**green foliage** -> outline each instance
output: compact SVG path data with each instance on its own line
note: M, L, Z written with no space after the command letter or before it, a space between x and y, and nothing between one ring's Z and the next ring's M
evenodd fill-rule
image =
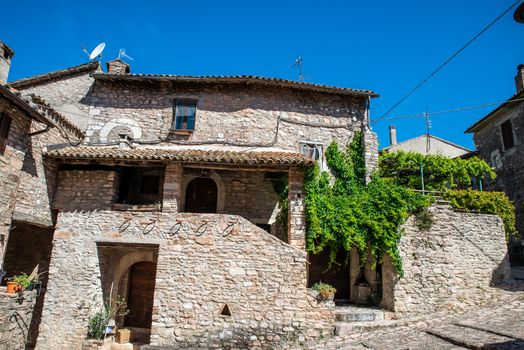
M444 193L443 198L449 201L452 207L460 211L469 212L488 214L497 214L503 221L507 238L516 231L515 224L515 210L513 205L507 196L502 192L485 192L469 190L449 190Z
M416 224L419 230L422 231L429 231L434 222L433 215L427 208L422 208L422 209L415 213Z
M384 254L389 254L398 273L402 275L402 263L397 246L402 232L400 228L411 212L415 212L428 205L426 198L392 182L375 176L369 184L365 186L365 167L361 145L361 134L356 134L346 152L339 150L336 143L332 143L326 150L326 159L334 177L334 183L330 183L329 173L321 172L317 165L307 169L305 178L307 233L306 244L309 252L317 253L329 248L331 263L335 262L337 253L341 248L347 252L354 248L358 250L362 264L371 256L375 262L381 262Z
M316 282L311 288L313 290L319 292L319 293L322 297L326 299L330 298L335 294L337 290L332 286L329 284L320 282Z
M265 173L265 179L271 182L274 190L279 197L279 203L280 209L279 213L276 218L276 223L282 227L284 231L287 231L288 221L288 209L289 205L288 198L288 178L287 173Z
M496 175L489 165L484 161L474 157L468 159L452 158L440 155L427 155L411 152L397 151L390 153L381 153L379 159L380 176L384 178L392 180L399 185L414 189L421 189L421 181L420 164L423 166L425 189L430 190L442 191L448 188L459 188L463 189L471 187L472 179L474 177L481 179L489 178L494 179Z
M89 318L88 325L88 333L87 335L88 339L95 339L100 340L104 338L105 331L106 327L109 323L110 318L109 313L105 310L100 310Z
M26 273L22 273L18 275L17 275L13 278L13 282L15 282L23 287L24 289L29 287L32 283L31 279L29 277Z
M88 333L87 335L88 339L95 339L100 340L104 338L106 328L109 324L110 320L127 315L129 312L126 301L119 296L114 301L108 300L108 302L104 304L104 309L99 311L89 318L88 325Z

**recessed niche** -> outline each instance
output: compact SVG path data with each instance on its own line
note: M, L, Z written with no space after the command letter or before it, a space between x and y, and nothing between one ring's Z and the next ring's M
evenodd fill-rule
M221 310L220 315L223 316L231 316L231 313L229 308L227 304L224 304Z

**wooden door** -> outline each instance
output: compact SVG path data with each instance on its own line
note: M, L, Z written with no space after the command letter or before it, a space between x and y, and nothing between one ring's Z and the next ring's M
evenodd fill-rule
M217 199L218 191L216 183L212 179L200 177L191 181L188 186L186 192L185 211L195 213L216 213L217 209Z
M156 267L156 263L145 261L139 262L131 266L129 276L127 307L129 312L125 317L124 325L128 327L150 328L152 320L152 310L155 285Z
M310 287L317 282L321 282L329 284L336 288L335 299L342 301L348 301L350 298L350 273L349 264L346 266L333 264L329 269L329 253L327 249L318 254L309 254L309 271L308 286ZM344 254L341 250L336 258L338 262L344 262Z

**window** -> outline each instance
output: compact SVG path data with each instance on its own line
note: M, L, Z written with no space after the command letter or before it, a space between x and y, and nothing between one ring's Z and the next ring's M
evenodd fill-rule
M515 143L512 124L511 119L509 119L500 125L501 129L501 130L504 149L505 150L511 149L515 144Z
M323 148L322 144L317 143L305 142L301 142L300 145L300 152L305 155L314 160L317 161L321 169L323 169Z
M4 113L0 113L0 153L4 152L8 137L10 129L12 118L7 115Z
M158 194L159 192L160 180L160 176L154 175L150 175L141 177L140 192L142 194Z
M175 101L174 112L175 116L172 127L173 130L194 130L197 101L195 100L180 99Z

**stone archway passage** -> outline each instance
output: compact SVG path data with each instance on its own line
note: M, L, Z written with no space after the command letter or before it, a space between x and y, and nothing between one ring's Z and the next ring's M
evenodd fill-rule
M188 184L186 192L185 206L186 212L197 213L216 213L217 211L218 188L214 180L210 178L198 177L193 180Z
M129 270L129 277L127 301L127 308L129 309L129 313L125 316L124 324L126 327L149 328L151 327L153 302L155 285L156 269L157 264L149 261L142 261L132 265Z

